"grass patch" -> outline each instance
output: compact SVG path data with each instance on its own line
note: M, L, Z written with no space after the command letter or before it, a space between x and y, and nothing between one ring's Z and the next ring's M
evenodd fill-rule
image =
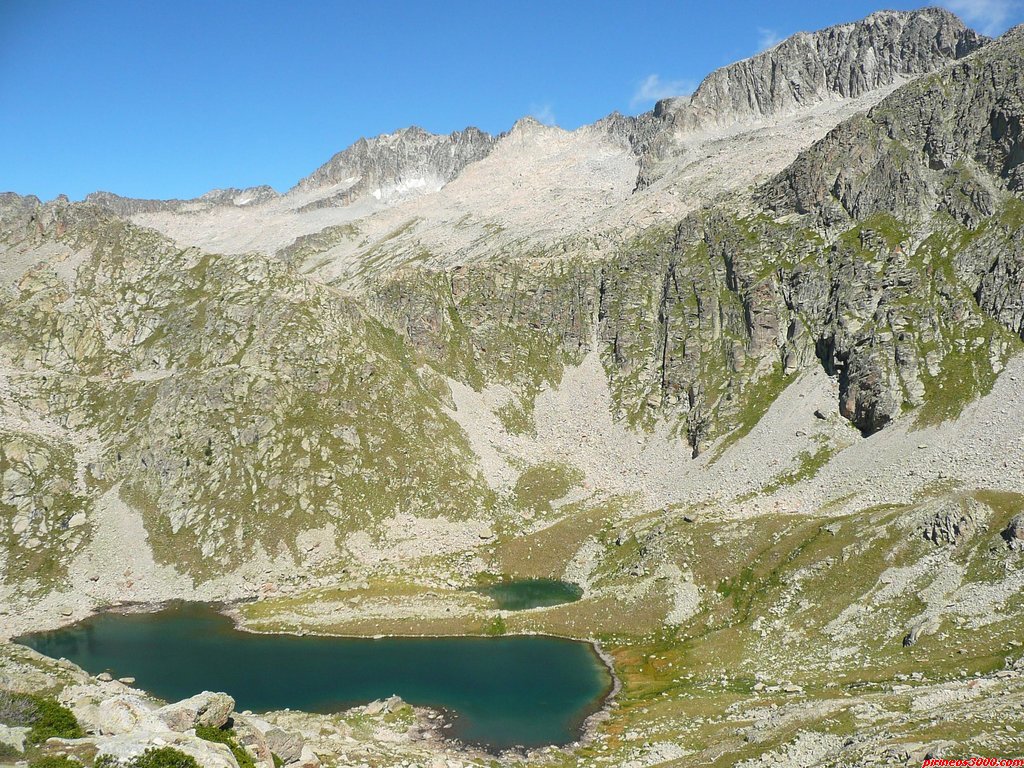
M570 491L580 485L584 478L583 472L576 467L567 463L551 461L529 467L520 474L513 491L514 502L517 507L538 512L551 512L553 502L565 497Z
M484 634L488 636L501 636L507 634L507 627L504 618L500 616L496 616L493 620L488 623L484 629Z
M932 426L958 417L965 406L974 400L989 393L998 375L994 369L990 357L991 342L996 335L1007 336L1006 332L989 318L984 318L981 329L967 329L970 338L959 336L952 340L953 349L943 357L936 376L924 375L925 401L917 413L915 425L919 427Z
M791 486L815 476L830 460L835 453L835 448L828 444L819 446L815 451L803 450L797 457L797 467L777 477L762 489L759 493L767 495L775 492L785 487Z
M127 762L124 768L200 768L196 760L191 756L180 750L167 746L162 747L153 747L148 749L141 755Z
M29 768L83 768L82 763L67 756L47 755L43 755L34 759L29 762Z
M496 410L495 413L506 432L512 435L536 435L536 427L533 416L533 400L519 402L511 399Z
M794 379L794 375L786 375L781 366L776 366L769 375L763 376L748 387L742 395L742 405L735 417L736 427L724 436L715 448L715 452L708 462L712 464L719 460L729 447L747 435L752 430L783 391Z

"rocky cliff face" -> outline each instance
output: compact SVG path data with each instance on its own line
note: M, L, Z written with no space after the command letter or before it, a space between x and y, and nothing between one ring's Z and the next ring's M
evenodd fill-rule
M594 346L601 350L622 416L643 423L665 410L675 415L696 450L748 419L750 409L790 373L817 364L840 379L840 411L864 433L876 432L906 412L925 406L925 418L943 418L988 387L1021 337L1021 201L1007 192L1019 189L1022 39L1018 31L954 67L904 87L873 110L838 127L759 194L769 211L753 215L711 209L683 223L672 235L629 244L619 257L596 264L529 262L466 268L439 280L413 271L385 281L378 303L413 343L466 371L499 374L510 358L532 359L544 375ZM976 38L946 31L934 34L940 49L954 56ZM907 18L889 14L873 20L886 28ZM948 24L951 17L938 11L923 20ZM421 285L435 286L425 302ZM939 215L925 215L939 199Z
M629 133L641 162L636 188L644 189L660 176L658 164L679 151L678 143L691 134L735 129L745 124L779 118L819 104L857 98L931 72L980 48L987 39L964 26L958 18L943 9L932 8L911 12L880 11L858 22L835 26L813 33L799 33L757 55L714 71L704 79L692 95L662 100L653 111L632 119Z
M812 214L825 226L885 212L918 221L936 208L969 228L994 213L999 203L999 191L1024 192L1024 140L1021 129L1024 95L1020 74L1024 59L1024 28L1016 28L975 57L904 87L859 119L839 125L827 138L807 151L764 190L760 198L772 211Z

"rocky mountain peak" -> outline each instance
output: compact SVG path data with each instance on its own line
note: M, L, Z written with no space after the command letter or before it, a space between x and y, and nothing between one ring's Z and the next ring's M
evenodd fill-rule
M307 190L347 183L343 203L367 194L384 197L420 189L435 190L452 180L465 166L487 155L497 139L473 126L447 134L432 134L417 126L370 138L361 138L349 147L333 156L328 162L298 183L296 190Z
M880 11L854 23L842 24L811 33L801 32L752 57L710 73L691 96L660 101L654 112L684 129L697 129L771 117L831 99L855 98L907 78L931 72L950 61L960 59L984 45L988 39L966 27L954 14L936 7L915 11Z

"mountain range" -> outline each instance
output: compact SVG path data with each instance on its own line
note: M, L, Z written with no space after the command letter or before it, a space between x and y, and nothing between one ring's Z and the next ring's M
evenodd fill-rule
M99 191L78 202L0 194L0 599L5 635L66 623L110 604L177 599L247 601L237 615L252 629L369 634L480 633L495 617L463 596L481 578L548 576L580 585L581 602L502 617L509 630L603 639L624 688L593 740L563 753L502 758L540 764L865 765L920 762L926 754L1021 753L1024 711L1019 634L1024 561L1024 27L989 40L943 9L878 12L860 21L796 36L708 75L691 96L667 99L640 116L613 115L569 132L525 117L498 137L473 128L437 136L415 126L354 143L281 195L269 187L215 190L193 200L137 200ZM327 764L336 748L308 737ZM767 709L766 686L783 697ZM414 743L405 757L429 759Z

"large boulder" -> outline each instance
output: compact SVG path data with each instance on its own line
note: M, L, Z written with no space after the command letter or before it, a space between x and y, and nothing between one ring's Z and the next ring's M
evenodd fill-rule
M1012 549L1017 549L1024 550L1024 513L1015 516L1010 520L1007 526L1002 533L1002 537Z
M95 707L92 713L91 724L98 733L110 735L128 733L148 721L151 715L157 708L151 703L142 697L130 694L121 694L102 701Z
M303 745L299 758L295 761L286 764L286 768L321 768L321 762L318 757L308 745Z
M107 681L103 682L69 686L59 696L60 701L68 707L87 731L104 735L123 734L150 722L151 715L159 708L159 703L120 683Z
M225 725L230 717L235 705L234 699L227 694L206 691L186 699L163 707L152 714L171 731L183 732L200 725L219 728Z
M941 619L937 616L931 615L919 619L910 626L908 632L904 637L902 643L904 647L910 647L917 644L920 638L924 636L936 633L941 628Z
M299 760L304 743L300 735L283 729L251 715L236 715L234 719L234 731L239 743L248 748L259 760L263 760L266 751L266 759L272 761L271 753L278 756L286 765Z

